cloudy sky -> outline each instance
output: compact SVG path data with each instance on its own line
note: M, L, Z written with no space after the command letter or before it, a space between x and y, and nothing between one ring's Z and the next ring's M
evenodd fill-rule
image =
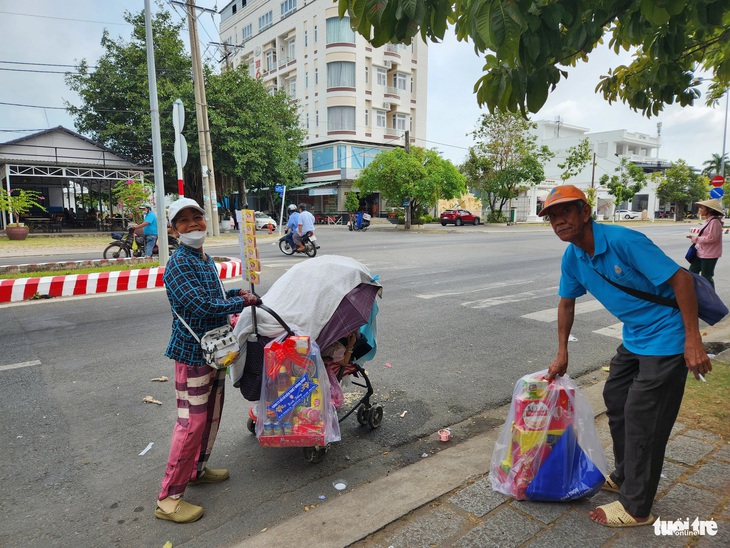
M114 36L129 38L131 27L123 21L123 10L140 11L144 6L144 0L0 0L0 143L29 134L26 130L40 130L61 125L74 129L72 120L62 109L64 100L76 102L76 96L65 86L63 73L84 57L92 65L102 52L99 42L104 27ZM669 107L656 118L648 119L620 104L609 105L593 92L599 76L623 61L606 50L593 54L588 63L572 70L567 81L563 81L534 119L554 120L559 116L564 123L601 131L620 129L656 135L657 122L662 122L662 144L659 157L673 161L681 158L698 168L715 153L722 153L725 119L725 100L715 108L704 107L704 101L692 108ZM441 44L432 45L429 50L429 75L427 145L441 151L445 157L459 164L473 141L468 134L473 131L481 112L473 92L473 85L480 76L483 63L474 53L470 44L459 43L451 35ZM207 44L219 40L217 29L219 17L206 14L201 17L199 31L204 55L215 58L215 47ZM215 4L210 0L197 0L199 6L213 8ZM175 17L183 18L182 9L178 6ZM225 0L218 0L219 10L226 4ZM187 31L183 37L187 43Z

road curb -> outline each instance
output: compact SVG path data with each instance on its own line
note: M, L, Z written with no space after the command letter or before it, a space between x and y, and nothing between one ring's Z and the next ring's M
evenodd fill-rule
M164 286L163 278L165 267L160 267L110 272L72 275L49 276L0 280L0 303L16 302L31 299L37 294L43 297L54 297L84 295L155 288ZM238 258L223 257L224 261L215 263L221 279L225 279L241 276L242 272L242 263ZM43 263L48 266L54 263Z

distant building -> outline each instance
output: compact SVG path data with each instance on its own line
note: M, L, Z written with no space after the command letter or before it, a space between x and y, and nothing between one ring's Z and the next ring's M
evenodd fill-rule
M555 154L554 158L545 164L545 180L543 184L527 189L513 204L516 221L537 221L538 205L542 202L551 188L561 184L571 184L585 190L592 187L597 189L597 198L596 211L599 216L611 217L615 209L612 196L608 194L607 189L600 186L599 181L603 175L611 176L616 174L615 170L624 158L641 167L648 173L669 168L670 162L657 156L661 143L660 137L624 130L615 130L591 133L588 128L566 124L559 120L552 121L539 120L533 133L537 136L537 146L546 146ZM594 155L595 167L590 163L577 175L563 182L560 177L563 171L557 165L565 162L569 148L576 146L584 139L588 139ZM647 209L649 218L653 217L660 205L656 196L656 189L650 181L647 186L628 203L620 205L623 208L640 212Z
M369 164L379 151L404 145L405 132L409 129L411 145L425 146L426 132L428 47L419 38L409 46L389 44L376 49L351 29L349 18L339 19L337 4L329 0L286 0L279 2L264 0L234 0L221 10L220 37L227 50L225 64L230 67L247 66L251 76L260 80L272 91L283 89L300 106L301 126L307 133L301 161L306 173L305 183L298 188L286 190L312 204L316 212L343 211L345 198L360 170ZM368 198L367 208L372 212L385 210L377 193Z

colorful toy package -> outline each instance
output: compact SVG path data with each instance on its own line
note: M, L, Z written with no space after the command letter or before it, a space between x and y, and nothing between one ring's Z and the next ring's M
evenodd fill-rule
M289 336L281 340L271 341L264 349L264 371L261 394L257 409L256 434L261 446L292 447L319 447L341 440L337 413L330 399L330 390L328 376L317 345L306 336Z
M567 501L593 496L603 485L608 467L595 426L593 410L571 379L566 375L549 382L545 379L547 369L521 378L516 382L508 417L495 445L490 465L490 480L494 490L519 500L546 501Z

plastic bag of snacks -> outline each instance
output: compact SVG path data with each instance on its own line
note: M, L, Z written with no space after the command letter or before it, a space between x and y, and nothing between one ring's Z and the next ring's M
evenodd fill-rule
M491 459L490 480L494 490L519 500L546 501L568 501L592 496L599 491L604 482L608 467L595 426L593 410L569 376L558 377L552 381L545 380L547 369L523 377L516 383L508 417L497 441Z
M328 376L317 345L306 336L288 336L282 339L271 341L264 349L264 370L261 393L256 414L256 434L261 446L296 447L322 446L341 440L337 413L331 401Z

